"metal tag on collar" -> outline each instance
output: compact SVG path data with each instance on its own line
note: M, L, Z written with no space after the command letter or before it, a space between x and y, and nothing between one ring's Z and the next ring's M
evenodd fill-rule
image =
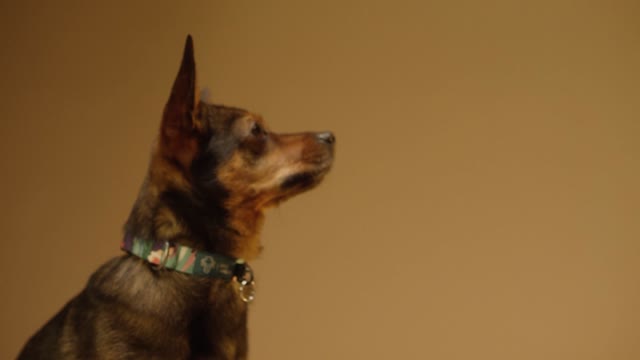
M238 284L238 291L241 298L245 303L251 303L255 298L255 284L253 272L250 266L242 259L238 259L236 265L236 269L234 279Z

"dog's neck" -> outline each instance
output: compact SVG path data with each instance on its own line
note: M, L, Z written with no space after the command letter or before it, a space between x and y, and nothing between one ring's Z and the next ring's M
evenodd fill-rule
M160 241L170 241L195 248L236 258L242 258L249 261L256 258L261 250L259 237L264 217L262 212L249 206L229 206L224 193L217 194L204 197L192 189L164 184L160 185L147 178L142 188L125 225L125 232L142 238Z

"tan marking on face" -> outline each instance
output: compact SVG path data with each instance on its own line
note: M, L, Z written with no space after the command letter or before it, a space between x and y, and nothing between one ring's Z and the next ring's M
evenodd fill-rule
M258 167L254 170L261 175L257 181L251 184L251 188L258 193L266 192L278 188L283 181L290 176L300 172L305 171L305 165L301 160L301 156L303 147L301 142L286 142L272 147L264 157L260 161Z
M256 123L260 125L263 129L267 129L266 125L263 119L260 115L248 113L246 115L235 121L232 127L232 131L237 137L241 138L249 136L254 124Z
M261 248L258 236L262 224L264 209L276 205L293 196L309 189L319 183L331 163L332 155L330 150L319 142L313 133L279 135L271 133L261 154L253 155L241 145L230 158L218 168L216 178L230 193L225 205L230 214L229 223L240 234L236 243L236 255L249 260L257 256ZM314 183L309 187L295 187L283 189L282 184L291 176L304 173L314 174ZM239 120L232 129L240 136L251 136L250 129L256 121L263 126L260 119L248 116Z
M221 167L218 173L218 179L232 193L227 205L234 206L242 204L253 206L255 210L260 210L270 205L270 201L281 196L286 195L286 191L280 189L283 182L292 175L308 172L318 172L329 157L328 151L324 148L309 134L280 135L270 134L270 139L264 152L255 162L247 161L246 155L238 151Z

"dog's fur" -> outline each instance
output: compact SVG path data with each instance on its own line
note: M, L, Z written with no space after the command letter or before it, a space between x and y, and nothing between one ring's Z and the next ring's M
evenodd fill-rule
M147 177L125 225L125 232L141 238L172 242L236 258L255 259L261 250L259 238L264 209L317 185L328 171L333 161L334 138L331 133L276 134L268 131L261 117L242 109L204 103L198 99L192 39L188 36L182 63L163 115L158 143L153 153ZM28 341L19 358L24 359L243 359L247 357L247 304L240 299L236 282L194 276L168 270L157 270L140 258L127 254L105 263L91 277L85 289L68 303L62 310Z

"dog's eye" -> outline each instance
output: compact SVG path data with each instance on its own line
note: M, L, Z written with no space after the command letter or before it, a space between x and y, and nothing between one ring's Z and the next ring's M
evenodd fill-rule
M258 123L254 123L254 124L251 130L251 134L255 137L258 137L266 134L266 132Z
M250 135L246 137L245 141L243 141L243 146L247 148L251 153L257 156L264 152L268 141L268 134L266 130L258 123L254 123L251 128Z
M251 129L251 135L255 136L259 136L263 134L264 132L264 131L261 126L257 123L255 123Z

